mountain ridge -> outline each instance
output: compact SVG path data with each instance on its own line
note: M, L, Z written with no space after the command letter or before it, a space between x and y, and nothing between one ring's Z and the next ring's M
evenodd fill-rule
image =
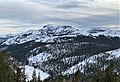
M120 37L120 31L112 30L104 28L95 28L88 30L84 29L80 29L70 26L65 25L61 26L63 25L59 26L50 24L43 26L43 28L36 30L30 30L26 32L17 34L15 35L11 35L13 34L9 35L8 35L4 37L9 37L3 44L7 45L16 44L21 44L34 40L36 42L54 42L53 40L60 37L76 37L78 35L84 35L86 36L91 35L96 36L100 35L111 36L116 37L114 36Z

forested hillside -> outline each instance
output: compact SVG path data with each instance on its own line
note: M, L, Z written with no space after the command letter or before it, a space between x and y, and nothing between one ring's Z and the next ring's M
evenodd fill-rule
M12 64L8 63L9 59L9 58L6 53L2 52L0 54L0 61L1 59L0 66L0 82L25 82L25 81L28 82L83 82L81 72L80 74L80 70L78 70L73 74L68 77L66 77L61 74L57 76L57 77L53 79L54 78L50 78L50 77L42 81L41 79L40 72L38 76L36 76L36 71L34 70L32 75L32 79L29 81L27 81L27 74L26 76L22 70L21 72L19 65L17 69L18 70L13 69ZM87 79L83 81L85 82L120 82L120 73L118 73L115 69L115 63L112 61L110 61L110 63L104 70L98 69L97 69L95 73L91 74L91 76Z

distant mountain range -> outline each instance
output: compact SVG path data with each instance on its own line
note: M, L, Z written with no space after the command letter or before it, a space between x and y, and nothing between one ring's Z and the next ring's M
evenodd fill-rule
M21 44L31 41L35 40L33 41L38 42L44 42L48 43L50 42L54 42L55 39L62 37L77 37L79 35L89 36L90 35L96 36L101 35L110 36L114 37L115 36L120 37L120 31L116 30L112 30L104 28L94 28L86 30L87 29L80 29L70 26L60 26L52 25L48 24L50 25L45 25L42 29L36 30L30 30L26 32L14 35L10 34L3 36L0 37L0 42L4 42L2 44L8 45L15 44Z

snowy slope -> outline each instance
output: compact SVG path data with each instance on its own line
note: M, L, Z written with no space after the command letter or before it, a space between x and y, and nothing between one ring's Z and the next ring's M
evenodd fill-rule
M111 59L115 57L115 58L119 58L120 56L120 49L118 49L116 50L105 52L111 54L108 59Z
M36 75L38 78L38 73L40 73L40 79L43 80L49 77L50 75L44 72L39 69L36 69L33 67L26 65L25 68L25 73L27 76L27 81L31 80L32 79L32 75L34 70L36 71Z
M90 57L86 59L81 62L80 62L77 64L71 67L64 72L63 71L63 75L70 74L71 74L75 73L79 68L81 72L84 72L84 68L85 70L84 65L85 67L87 63L92 63L97 64L97 57L102 57L106 55L108 55L108 59L107 57L108 60L115 58L119 58L120 56L120 49L116 49L118 50L106 51L108 52L98 54Z

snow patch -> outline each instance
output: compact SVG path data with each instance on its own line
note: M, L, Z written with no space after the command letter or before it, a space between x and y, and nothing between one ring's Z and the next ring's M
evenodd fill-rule
M46 52L42 52L44 53L41 53L35 56L31 57L28 58L30 64L35 63L39 63L39 64L43 62L43 61L47 61L48 59L53 58L50 56L52 55Z
M32 75L34 70L36 71L36 75L38 78L38 73L40 73L40 79L43 80L49 77L50 75L46 73L39 69L35 69L34 67L26 65L25 68L25 73L27 76L27 81L30 81L32 79Z

